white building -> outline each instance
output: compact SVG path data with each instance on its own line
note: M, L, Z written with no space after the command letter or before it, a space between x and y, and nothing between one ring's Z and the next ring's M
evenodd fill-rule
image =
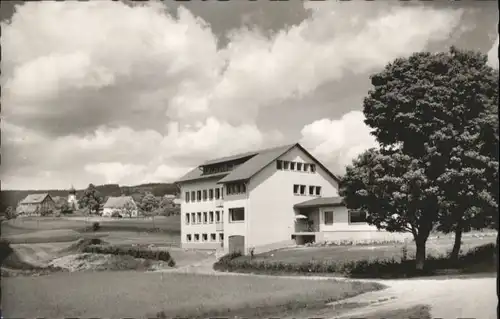
M377 230L375 226L367 225L365 216L347 210L338 194L339 179L299 144L292 144L208 161L189 172L177 182L181 189L182 198L181 211L181 242L183 248L214 249L223 247L225 253L239 251L247 253L251 248L258 252L284 247L297 243L328 241L374 241L403 240L405 236Z
M138 208L135 202L131 196L121 196L119 197L109 197L103 207L103 211L102 216L105 217L137 217L138 215Z

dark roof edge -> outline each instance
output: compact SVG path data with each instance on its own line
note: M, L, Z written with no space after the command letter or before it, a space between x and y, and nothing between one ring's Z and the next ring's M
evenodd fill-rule
M227 176L231 172L228 172L223 174L215 176L210 176L204 175L206 176L201 176L194 178L186 180L182 180L173 182L174 185L179 185L197 181L201 180L205 180L216 179L216 178L221 179Z
M330 207L345 206L345 204L341 202L342 203L325 203L311 204L307 204L301 205L301 203L296 204L295 203L294 208L302 208L321 207Z

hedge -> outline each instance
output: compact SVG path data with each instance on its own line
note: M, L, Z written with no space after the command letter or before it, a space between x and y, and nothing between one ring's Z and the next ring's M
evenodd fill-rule
M217 261L214 265L215 270L235 272L291 273L300 274L320 273L324 274L331 273L358 278L396 278L426 275L434 275L438 270L449 269L457 269L465 273L472 269L480 271L492 271L495 265L496 255L496 248L495 244L487 244L475 248L459 258L458 262L453 262L448 258L444 256L436 257L431 256L427 258L424 270L420 271L416 270L415 260L398 260L394 259L386 260L378 260L380 259L344 262L326 261L320 261L314 260L301 263L290 263L279 261L256 260L245 257L240 254L236 253L224 256ZM478 269L478 265L484 266L480 269Z
M168 263L172 267L176 265L174 260L168 251L160 250L154 250L141 247L127 246L103 245L89 245L83 249L83 252L88 253L108 254L119 255L126 255L131 256L135 258L139 258L155 260L164 261Z

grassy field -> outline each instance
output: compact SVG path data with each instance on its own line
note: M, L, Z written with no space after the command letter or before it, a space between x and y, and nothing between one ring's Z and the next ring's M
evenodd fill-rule
M81 231L91 226L93 222L99 222L102 231L149 231L154 228L162 232L176 234L180 233L180 215L165 217L161 216L155 217L154 222L150 219L145 218L129 219L125 218L117 219L94 217L84 218L86 217L24 217L2 222L2 236L11 235L22 234L34 231L46 230L69 229L77 231Z
M164 273L115 272L111 273L61 273L39 277L22 277L6 278L2 279L3 297L3 316L8 317L43 317L50 318L75 317L93 317L120 318L129 317L142 318L146 316L153 317L162 310L169 319L176 316L193 317L223 315L238 315L253 318L267 316L272 314L281 315L294 311L295 307L324 307L326 302L342 299L364 292L383 288L379 285L371 283L324 281L307 281L303 279L265 278L257 278L242 276L215 276L186 274Z
M261 260L287 262L288 263L300 263L313 260L324 261L351 261L381 259L400 259L403 254L403 244L391 244L389 245L363 246L338 246L316 247L291 248L255 255L254 260L257 261ZM453 239L446 238L430 240L427 244L427 256L438 256L446 254L451 250L453 243ZM462 250L467 251L472 248L488 243L494 243L496 238L492 237L478 238L463 238ZM415 253L415 244L411 242L407 244L407 250L408 258L414 257ZM250 257L237 257L240 259L247 259Z

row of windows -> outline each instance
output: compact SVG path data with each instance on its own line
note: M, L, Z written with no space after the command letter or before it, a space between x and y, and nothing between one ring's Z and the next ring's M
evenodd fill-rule
M321 186L316 186L312 185L307 187L306 185L293 184L293 193L296 195L308 195L306 194L313 196L321 196ZM309 191L308 192L308 193L305 192Z
M218 223L222 222L223 218L223 211L208 211L210 212L185 213L185 221L186 225L205 224L209 224ZM245 220L245 213L243 207L229 209L229 222L240 222Z
M276 165L277 163L277 169L280 170L287 170L305 172L315 173L316 171L316 165L314 164L290 161L277 160Z
M226 194L229 195L237 194L246 193L246 185L243 183L231 183L226 185Z
M218 237L216 233L211 233L209 238L209 234L205 233L201 234L187 234L186 237L186 241L189 242L209 242L207 241L215 242L220 241L221 243L224 239L224 234L220 232Z
M367 218L366 213L354 210L350 210L348 213L349 223L365 223L367 222ZM324 211L324 221L325 225L333 225L334 223L334 215L333 211Z
M185 192L185 202L189 202L213 200L217 200L223 198L223 193L222 188L217 188L213 189L209 189L193 191L189 192Z
M209 211L211 212L207 212L187 213L185 215L185 220L186 224L207 224L207 223L211 224L215 222L216 223L220 223L222 220L223 215L223 211Z

